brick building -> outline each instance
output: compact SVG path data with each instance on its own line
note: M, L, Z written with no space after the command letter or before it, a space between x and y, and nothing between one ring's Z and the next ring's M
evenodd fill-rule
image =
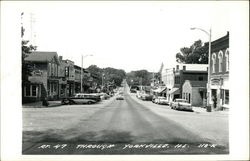
M211 48L210 65L209 63L210 71L210 80L208 85L209 103L214 108L212 109L217 110L228 109L229 107L229 32L226 32L228 33L224 36L216 40L211 43Z

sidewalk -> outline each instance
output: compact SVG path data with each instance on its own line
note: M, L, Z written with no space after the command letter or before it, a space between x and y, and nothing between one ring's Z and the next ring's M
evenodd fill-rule
M194 112L202 113L207 112L206 109L206 108L199 107L195 107L193 106L192 108Z
M24 108L35 108L33 107L38 108L54 107L61 106L61 101L48 101L49 105L48 106L44 106L42 105L42 101L38 101L40 102L26 103L21 106Z
M219 110L221 111L212 110L211 112L207 112L206 109L207 108L197 107L193 107L193 111L199 113L207 113L216 114L220 114L224 115L222 114L228 115L229 113L229 111L224 111L226 110L223 111Z

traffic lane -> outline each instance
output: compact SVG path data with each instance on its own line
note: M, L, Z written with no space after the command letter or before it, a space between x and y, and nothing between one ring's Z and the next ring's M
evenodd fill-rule
M194 143L205 142L205 140L201 138L197 135L189 131L184 128L179 124L161 116L157 115L142 105L134 101L129 95L125 95L125 100L116 100L111 103L104 108L94 113L91 117L87 118L80 119L78 124L73 128L64 133L68 135L63 138L68 141L73 140L81 140L99 142L122 142L143 143L147 142L158 143L166 142L171 143ZM90 134L91 132L91 137L85 135L86 133Z
M132 116L134 117L135 127L136 132L138 132L137 136L139 136L138 138L140 142L147 142L147 141L151 142L160 143L164 142L173 143L195 143L204 142L206 141L194 133L190 131L185 129L182 125L175 122L170 119L158 115L154 113L150 110L141 104L140 104L132 99L129 95L127 95L126 100L131 111ZM144 137L139 137L142 136Z

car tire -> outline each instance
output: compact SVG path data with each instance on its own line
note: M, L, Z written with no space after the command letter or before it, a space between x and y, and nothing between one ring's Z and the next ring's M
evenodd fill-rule
M90 101L88 101L87 104L92 104L92 102Z

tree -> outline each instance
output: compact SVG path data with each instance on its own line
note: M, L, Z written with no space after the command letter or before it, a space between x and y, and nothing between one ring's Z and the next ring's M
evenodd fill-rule
M22 58L22 82L27 82L28 80L28 78L31 74L32 69L32 65L28 62L25 61L25 59L31 52L36 50L37 48L37 46L33 46L31 43L30 45L28 40L23 40L23 35L24 37L25 30L23 26L23 25L22 23L21 30L21 36L22 40L21 42ZM22 17L24 13L21 13L21 17Z
M176 60L178 63L191 64L208 64L208 43L205 43L204 47L201 40L197 40L189 47L185 47L181 48L179 53L176 54Z
M128 73L127 74L126 79L128 83L130 86L133 85L142 85L146 86L150 85L150 84L152 77L152 73L151 73L146 70L139 70L135 71L132 71Z
M105 68L100 68L95 65L92 65L87 68L87 69L91 74L94 79L94 80L98 85L102 85L102 82L105 85L113 83L115 84L113 85L120 86L123 80L126 76L126 72L125 71L121 69L117 69L109 67Z

